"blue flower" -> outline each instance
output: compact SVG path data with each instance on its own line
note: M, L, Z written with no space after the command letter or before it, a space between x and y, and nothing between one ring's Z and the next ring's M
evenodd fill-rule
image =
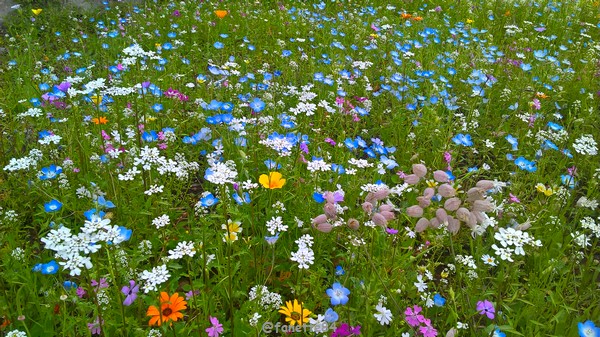
M249 107L256 113L260 112L264 109L266 104L260 99L259 98L255 98L249 103Z
M163 110L163 105L159 103L155 103L152 107L152 108L155 112L159 112Z
M146 142L152 142L158 140L158 135L155 130L151 130L150 132L145 131L142 135L142 140Z
M63 172L61 167L53 164L48 167L45 167L41 169L42 174L39 177L40 180L46 180L53 179L58 175Z
M582 337L599 337L600 335L600 328L596 327L595 324L590 320L588 320L583 323L579 322L578 324L578 328L579 336Z
M32 269L33 272L41 272L43 265L42 263L37 263Z
M61 203L57 200L54 199L54 200L44 204L44 208L46 212L51 213L49 212L54 212L59 211L62 207L62 203Z
M323 195L322 193L314 192L313 194L313 198L316 202L321 203L323 203L325 199L324 200Z
M281 164L279 164L274 161L270 159L268 159L264 161L264 163L267 167L268 170L272 171L277 170L281 168Z
M334 173L335 172L340 175L345 173L346 172L343 166L334 163L331 165L331 169Z
M128 241L131 237L132 234L132 230L127 228L123 226L119 226L118 228L119 232L119 236L121 239L121 241Z
M386 169L390 170L398 166L397 162L394 160L390 159L386 156L381 156L380 159L381 163L386 166Z
M233 198L239 206L245 203L250 203L251 200L248 192L243 192L241 197L237 192L234 192L232 195Z
M445 305L446 299L444 298L439 294L435 294L433 300L435 305L439 307L441 307Z
M563 129L564 128L560 125L556 123L550 122L548 122L547 125L551 130L555 131L559 131Z
M41 273L45 275L55 274L58 272L59 268L59 266L55 260L53 260L49 262L41 265Z
M336 268L335 275L337 276L341 276L345 274L345 271L341 265L337 265Z
M330 296L332 305L345 305L348 301L349 300L348 296L350 292L347 288L343 287L340 283L337 282L333 284L332 288L327 289L326 292L328 296Z
M461 134L457 134L456 136L452 138L452 140L455 144L460 145L467 146L472 146L473 144L471 137L469 134L465 135Z
M324 315L324 320L327 322L331 323L335 322L339 319L339 315L331 308L328 308Z
M99 196L96 201L98 205L98 206L110 209L110 208L114 208L116 207L112 201L108 200L105 199L104 196Z
M212 193L209 192L208 194L200 199L200 203L202 207L210 207L218 203L219 199L215 197Z
M506 140L512 145L512 150L514 151L518 150L518 139L510 134L506 136Z
M277 234L274 236L265 236L265 239L268 244L272 246L273 245L276 243L279 238L279 233L275 233Z
M224 46L225 45L221 42L218 41L214 43L213 46L214 48L218 49L222 49Z
M492 337L506 337L506 334L500 331L499 329L495 329L494 333L493 333Z
M573 189L577 184L577 183L574 178L570 175L561 175L561 180L562 184L567 186L571 189Z
M71 290L72 289L77 289L78 287L78 285L74 282L68 280L63 282L63 288L67 291Z

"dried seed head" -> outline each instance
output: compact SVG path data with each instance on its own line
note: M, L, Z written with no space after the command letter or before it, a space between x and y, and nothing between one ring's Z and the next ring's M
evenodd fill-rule
M420 218L417 222L415 226L415 232L419 233L424 231L430 225L430 221L428 219L424 218Z
M354 219L355 218L350 218L347 223L348 227L352 229L353 230L358 230L360 225L359 224L358 220Z
M421 217L423 214L423 210L421 207L417 205L413 205L413 206L408 207L406 211L407 215L411 217Z
M444 206L445 209L449 211L453 211L457 210L460 206L461 204L461 200L458 198L456 196L445 201Z
M443 183L449 182L449 177L447 173L441 170L436 170L434 173L434 180L438 182Z
M452 197L456 194L456 190L449 184L445 183L438 187L438 192L442 197L447 198Z
M427 169L425 165L421 164L415 164L412 166L412 170L414 174L420 178L422 178L426 175L427 171Z

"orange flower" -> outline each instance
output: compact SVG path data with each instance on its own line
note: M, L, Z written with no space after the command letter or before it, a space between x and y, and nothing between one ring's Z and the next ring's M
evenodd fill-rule
M539 98L545 99L549 97L549 96L542 92L537 92L536 95Z
M93 118L92 121L93 122L97 125L100 124L106 124L108 121L106 117L102 116L98 118Z
M215 10L215 12L214 12L218 18L223 19L224 17L228 15L228 11L226 10Z
M511 14L511 13L508 9L504 14L505 17L509 17Z
M409 19L413 16L410 14L406 13L402 13L401 16L403 19Z
M259 178L259 182L263 187L271 189L277 189L282 188L286 181L286 179L282 179L282 174L278 172L270 172L268 176L266 174L262 174Z
M176 321L179 319L183 318L183 314L179 311L187 309L187 303L178 293L174 293L170 298L167 292L161 292L160 298L161 302L161 310L160 310L154 306L150 306L147 311L147 316L152 316L149 322L150 326L158 325L159 326L163 323L171 320Z
M417 21L422 21L423 19L423 17L417 16L415 17L413 17L412 20Z

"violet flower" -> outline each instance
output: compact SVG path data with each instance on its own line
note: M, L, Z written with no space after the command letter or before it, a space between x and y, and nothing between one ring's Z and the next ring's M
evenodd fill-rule
M137 293L139 292L139 285L136 285L135 281L130 279L129 283L129 287L124 285L121 291L126 297L122 305L129 306L134 302L137 297Z

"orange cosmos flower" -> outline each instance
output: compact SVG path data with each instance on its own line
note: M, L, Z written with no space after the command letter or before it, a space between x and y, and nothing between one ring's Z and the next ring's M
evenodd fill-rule
M226 10L215 10L215 12L214 12L218 18L222 19L228 15L228 11Z
M403 19L409 19L413 16L410 14L406 13L402 13L401 16Z
M178 293L174 293L170 298L167 292L161 292L160 298L161 304L161 308L160 310L154 306L150 306L147 311L147 316L152 316L149 322L150 326L158 325L159 327L163 322L175 321L179 319L183 318L183 314L179 311L187 309L187 303Z
M537 92L536 95L539 98L545 99L549 97L549 96L542 92Z
M93 122L97 125L100 124L106 124L108 121L106 117L102 116L98 118L93 118L92 121Z
M282 188L286 181L286 179L282 179L282 174L278 172L270 172L268 176L266 174L262 174L259 178L259 182L263 187L271 189L277 189Z

